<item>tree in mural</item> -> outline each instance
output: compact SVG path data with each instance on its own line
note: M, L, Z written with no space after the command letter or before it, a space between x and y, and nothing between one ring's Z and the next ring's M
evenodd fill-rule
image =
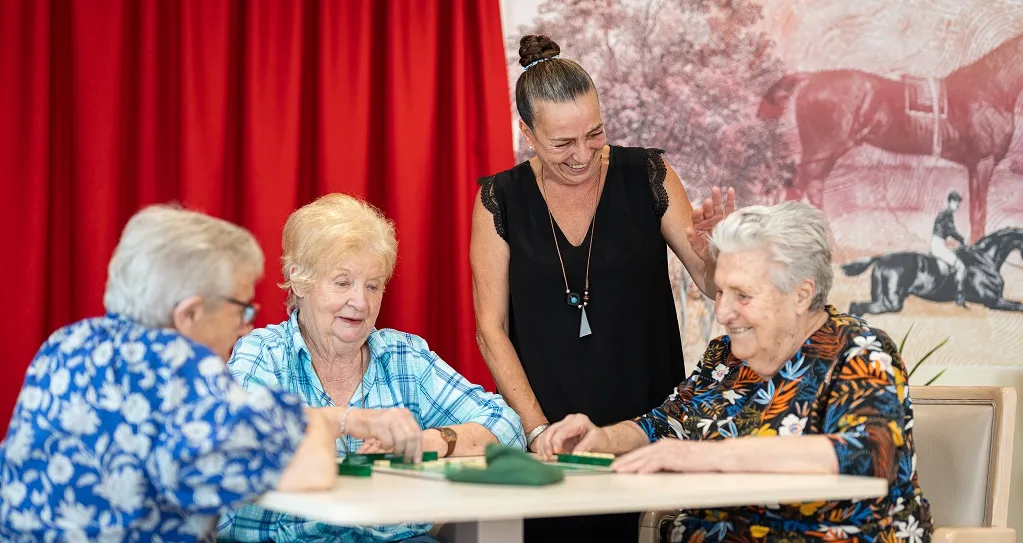
M771 54L772 42L755 26L762 17L761 6L750 0L549 0L541 4L534 24L509 37L509 72L513 79L522 71L518 64L518 41L523 33L547 34L560 44L563 56L577 61L591 73L597 86L610 141L617 144L665 148L668 161L678 172L692 198L706 197L712 185L735 187L740 205L771 202L795 172L791 152L776 121L757 120L756 112L763 92L784 73L781 62ZM713 302L698 295L680 263L671 254L670 271L687 357L699 356L713 332ZM520 161L529 157L522 144Z
M536 23L521 32L548 34L560 44L564 56L574 59L591 73L597 86L610 140L618 144L665 148L668 159L694 197L708 194L710 185L734 186L743 204L768 201L794 171L791 153L776 123L756 119L756 109L763 91L783 74L781 63L771 55L771 42L754 26L762 17L761 7L752 0L549 0L540 5ZM509 37L509 51L516 52L520 35ZM509 60L513 77L520 73L515 56Z

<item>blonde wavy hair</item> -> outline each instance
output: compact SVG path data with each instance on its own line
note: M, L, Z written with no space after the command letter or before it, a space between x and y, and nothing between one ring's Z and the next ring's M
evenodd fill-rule
M333 270L334 266L347 255L360 250L368 250L384 261L387 281L391 278L396 264L398 243L393 222L386 218L381 211L369 203L345 194L335 193L323 196L293 212L289 217L284 227L282 239L282 271L284 280L279 286L288 293L287 308L289 313L295 309L298 299L294 289L306 290Z

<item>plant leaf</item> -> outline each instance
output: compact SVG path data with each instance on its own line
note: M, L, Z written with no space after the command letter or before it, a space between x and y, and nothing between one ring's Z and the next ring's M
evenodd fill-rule
M920 366L931 356L939 349L943 347L948 342L950 338L946 337L946 338L934 347L923 356L914 366L907 377L907 381L912 377Z
M913 324L911 324L907 330L903 338L902 339L898 348L898 352L901 356L904 352L904 347L907 340L913 328Z
M947 370L947 368L946 368L944 369L943 369L936 375L926 382L924 386L929 386L938 380Z
M950 338L947 337L929 351L918 361L917 366L923 363L932 355L938 350L948 343Z

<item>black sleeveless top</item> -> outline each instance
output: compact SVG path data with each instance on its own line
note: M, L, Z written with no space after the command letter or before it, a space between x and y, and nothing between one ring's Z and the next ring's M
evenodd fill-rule
M495 229L510 245L510 338L541 407L551 423L573 413L586 413L597 426L611 424L642 415L662 403L678 383L685 379L680 333L668 274L667 247L660 230L660 220L668 206L661 149L611 147L605 187L598 203L595 228L578 247L572 246L554 222L571 291L583 294L587 256L592 235L594 241L590 266L590 301L585 311L593 334L579 338L581 310L566 303L565 286L546 205L528 161L497 175L480 179L483 205L494 215Z

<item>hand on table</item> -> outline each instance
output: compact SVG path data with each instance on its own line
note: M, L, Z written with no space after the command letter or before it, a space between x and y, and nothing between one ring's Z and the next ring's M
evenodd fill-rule
M422 461L423 444L422 431L409 410L404 408L390 408L388 409L353 409L349 412L346 425L349 435L363 438L364 442L358 452L393 452L403 456L405 461L417 463Z
M439 432L430 432L429 429L422 432L424 452L437 452L440 458L447 449L447 444L440 436ZM380 440L375 438L367 438L362 444L356 452L356 454L389 454L394 452L393 448L384 446Z
M389 453L393 453L393 448L385 448L379 440L375 438L369 438L365 440L355 453L357 454L368 454Z
M611 470L620 473L631 473L646 474L664 471L679 472L698 472L709 471L706 460L697 454L697 448L702 444L671 438L667 438L640 448L619 457L612 463Z
M602 452L607 450L610 444L606 431L592 423L587 416L580 414L572 414L561 421L552 425L534 440L534 449L539 456L548 459L560 453L573 453L598 451Z

